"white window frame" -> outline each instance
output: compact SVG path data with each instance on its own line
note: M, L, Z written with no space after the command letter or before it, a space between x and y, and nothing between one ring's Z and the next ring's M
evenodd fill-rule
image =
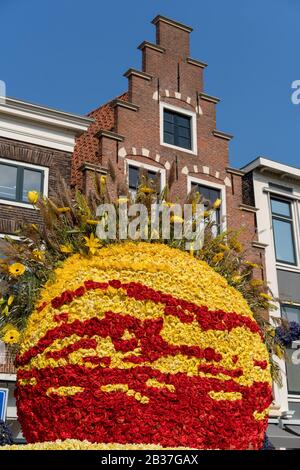
M43 197L47 197L48 195L49 177L49 168L29 163L16 161L3 158L0 157L0 163L17 166L20 166L24 168L32 169L36 169L40 171L43 171L44 175ZM0 204L18 207L33 209L34 207L32 204L15 201L11 201L3 199L0 198Z
M160 145L178 150L179 151L195 155L197 155L197 116L195 112L184 109L164 102L160 102ZM164 109L168 110L173 111L180 114L185 115L191 118L191 143L192 149L185 149L185 148L170 144L164 142Z
M147 170L154 171L152 172L160 173L161 178L160 179L160 191L161 191L165 188L166 184L166 171L164 168L160 168L160 167L129 159L125 159L125 168L126 182L129 187L129 166L133 166L137 168L141 168ZM136 194L136 191L130 190L131 194Z
M214 189L220 190L221 198L222 202L220 208L220 232L226 231L227 226L227 222L226 195L226 186L218 183L213 183L209 181L199 178L192 176L188 176L187 183L187 188L188 194L191 192L192 188L192 183L196 183L200 185L206 186L211 188Z
M274 191L268 188L267 192L268 194L268 205L272 236L271 238L273 247L274 257L276 265L279 269L283 269L296 272L300 270L300 248L299 243L300 237L299 214L299 200L291 194L282 193L278 191ZM281 199L284 201L290 202L291 206L292 222L293 238L294 244L294 248L296 260L296 264L285 263L280 261L277 261L276 257L276 253L275 240L273 228L273 216L271 206L271 198L276 198Z

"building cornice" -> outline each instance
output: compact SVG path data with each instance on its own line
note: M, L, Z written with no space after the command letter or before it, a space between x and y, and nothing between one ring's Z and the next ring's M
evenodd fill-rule
M115 107L117 106L129 109L133 111L137 111L139 110L139 106L124 100L117 99L113 101L112 106Z
M240 204L239 207L239 209L247 212L251 212L256 213L259 209L253 206L252 206L245 204Z
M211 102L217 104L220 102L220 99L216 97L209 95L205 93L200 93L197 95L201 98L200 99Z
M71 131L76 135L79 135L85 131L94 120L90 118L77 115L30 103L12 98L7 97L4 102L0 102L0 114L11 118L38 122L43 125L60 128Z
M245 174L246 173L241 170L229 167L227 167L226 170L228 173L233 174L239 176L244 176Z
M149 81L151 81L153 77L151 75L141 71L136 70L136 69L131 68L127 70L123 75L127 78L132 77L130 76L135 76L143 79Z
M108 170L107 168L94 164L86 162L78 169L81 171L86 171L88 170L103 174L107 174Z
M215 137L221 138L229 141L233 139L234 136L230 134L229 134L221 131L215 130L212 132Z
M118 141L123 141L125 137L124 136L111 131L105 130L101 130L94 135L99 138L104 137L112 139Z
M161 46L147 41L143 41L138 47L138 49L142 50L146 48L148 48L160 53L163 53L167 50L165 48Z
M204 69L205 68L209 65L208 64L201 61L199 61L195 59L189 57L186 59L187 63L197 66Z
M162 22L170 25L187 32L189 33L193 31L193 28L189 26L182 23L176 21L167 17L160 15L158 15L152 20L152 24L156 25L158 22Z

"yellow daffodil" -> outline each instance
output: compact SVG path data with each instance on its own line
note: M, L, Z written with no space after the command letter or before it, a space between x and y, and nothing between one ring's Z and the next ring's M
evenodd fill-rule
M73 251L73 249L71 245L60 245L60 252L62 253L66 253L66 254L74 252Z
M204 213L204 217L207 218L211 215L211 211L209 211L205 210Z
M250 262L251 261L245 261L244 264L249 266L253 268L259 268L260 266L258 264Z
M34 251L33 249L33 256L36 260L43 261L45 257L45 253L44 251L35 249Z
M235 240L234 240L230 242L231 247L238 253L242 252L243 248L243 245L239 242Z
M10 265L8 269L11 276L16 277L23 275L26 269L24 265L20 263L14 263Z
M215 254L212 260L215 263L217 263L221 261L224 257L224 252L220 252L216 254Z
M156 191L155 190L151 188L146 186L143 186L139 188L139 192L146 194L152 194Z
M7 344L15 344L19 342L20 336L20 332L15 328L9 328L2 337L2 341Z
M126 197L121 197L117 199L117 201L119 204L123 204L128 202L128 198Z
M224 251L228 251L231 249L226 245L221 243L220 245L219 243L219 248Z
M101 175L101 176L100 180L102 184L105 184L107 180L107 175Z
M98 225L99 221L100 220L96 220L88 219L86 222L87 224L92 225Z
M258 287L264 285L264 282L261 280L257 279L253 279L250 281L250 285L254 287Z
M98 248L100 248L101 244L100 240L97 237L96 239L93 233L89 236L91 237L84 237L85 241L86 241L85 246L87 246L89 248L89 252L92 254L96 254L95 253Z
M70 210L70 207L60 207L62 208L57 208L57 212L60 214L64 214L65 213L70 212L71 208Z
M28 201L33 205L35 205L38 201L39 197L39 193L36 191L29 191L27 194Z
M213 204L213 208L215 209L219 208L222 202L221 199L216 199L214 203Z
M10 306L13 302L14 300L14 296L12 295L10 295L7 301L7 305Z
M171 224L172 223L176 223L181 224L184 222L183 218L177 215L172 215L170 219Z
M273 300L272 296L269 295L265 293L260 293L259 295L263 298L270 301Z

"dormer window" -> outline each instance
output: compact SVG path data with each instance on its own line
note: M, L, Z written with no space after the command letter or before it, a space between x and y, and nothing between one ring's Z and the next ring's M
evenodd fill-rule
M160 141L161 145L173 148L188 153L197 154L197 144L196 121L196 113L191 111L161 102L160 105Z

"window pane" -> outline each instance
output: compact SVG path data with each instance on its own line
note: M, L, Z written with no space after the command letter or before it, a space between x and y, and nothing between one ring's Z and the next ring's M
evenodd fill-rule
M16 195L17 175L17 168L15 167L3 164L0 164L0 198L12 200L16 200Z
M296 322L300 324L300 308L292 306L283 305L282 308L282 313L285 318L290 322Z
M29 191L36 191L40 193L42 189L42 174L41 172L27 169L24 169L23 184L22 200L25 202L28 202L28 198L27 196Z
M181 126L186 128L190 128L190 119L192 118L178 114L176 116L176 125Z
M287 379L288 385L288 393L291 394L300 394L300 381L299 364L295 364L293 363L293 359L292 357L296 350L296 349L287 348L287 353L289 358L286 362Z
M177 139L176 141L175 139L175 145L188 149L191 149L191 143L190 139L189 139L182 137L178 136Z
M192 147L191 136L191 117L172 112L164 109L164 141L165 143L191 150Z
M185 128L180 126L179 128L178 126L178 134L180 137L184 137L190 139L190 130L189 128Z
M271 199L271 203L272 213L275 214L287 217L291 217L291 206L290 202L275 199Z
M164 131L170 133L170 134L174 134L174 125L172 123L166 122L164 124Z
M276 258L278 262L279 261L295 264L294 242L293 238L292 227L292 222L280 220L273 218L273 228L275 243Z
M175 145L174 134L169 134L171 133L164 132L164 142L172 145Z
M164 110L164 120L165 122L174 123L174 121L175 113L167 111L168 110Z
M129 166L129 188L135 190L138 188L139 180L139 167Z

